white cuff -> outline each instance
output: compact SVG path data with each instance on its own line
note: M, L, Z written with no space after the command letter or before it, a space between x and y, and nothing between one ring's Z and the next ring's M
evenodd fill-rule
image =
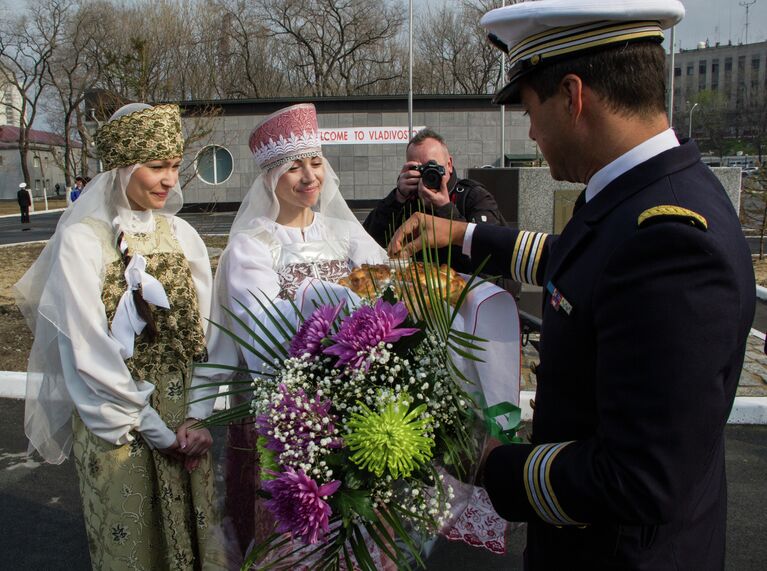
M467 256L471 258L471 253L473 233L476 227L476 223L468 223L466 229L463 241L462 249L462 253Z
M174 432L168 428L155 409L147 405L140 413L138 419L138 425L136 428L151 449L162 449L170 447L176 440L176 436Z

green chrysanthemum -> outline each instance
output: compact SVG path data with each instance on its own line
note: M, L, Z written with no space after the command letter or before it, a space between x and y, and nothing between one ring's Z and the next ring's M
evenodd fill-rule
M421 464L430 461L432 454L433 439L425 434L430 422L428 418L419 418L427 406L423 404L408 412L409 405L405 399L401 399L386 405L382 411L375 413L363 403L357 402L362 411L353 414L348 426L351 432L344 438L352 453L351 460L358 466L371 472L380 478L387 469L392 478L408 477L411 472Z

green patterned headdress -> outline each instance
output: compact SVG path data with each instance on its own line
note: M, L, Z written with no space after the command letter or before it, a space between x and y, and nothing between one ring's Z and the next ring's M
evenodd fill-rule
M166 104L152 107L124 115L103 125L96 133L96 145L105 170L153 161L179 157L183 155L184 142L181 129L180 109L178 105Z

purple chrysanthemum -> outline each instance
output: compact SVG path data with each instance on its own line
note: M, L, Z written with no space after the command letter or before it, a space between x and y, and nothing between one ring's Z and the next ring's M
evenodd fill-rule
M330 412L331 402L317 396L309 397L302 388L291 392L284 383L279 383L277 391L280 398L274 399L269 411L260 415L256 419L257 432L266 438L265 448L275 452L279 458L289 449L289 458L282 458L283 462L287 460L294 464L298 464L309 461L311 442L315 447L336 448L342 444L340 438L334 436L336 417Z
M314 356L320 354L322 347L322 340L327 337L330 333L333 322L335 321L343 306L343 301L336 306L327 305L318 307L303 323L294 337L291 341L288 354L292 357L300 357L306 354Z
M274 515L278 525L277 531L281 533L288 532L298 537L308 544L315 544L329 531L328 519L331 513L331 508L323 498L331 495L336 492L341 485L341 481L335 480L320 486L301 470L296 471L288 467L273 480L268 481L263 484L264 489L272 494L272 499L265 501L266 506Z
M324 353L339 356L336 366L340 367L347 364L353 368L359 368L365 366L369 352L381 342L394 342L405 336L411 335L418 332L418 328L397 328L405 319L408 313L404 304L400 301L394 305L379 299L374 307L363 306L344 319L337 334L332 337L334 344L324 349Z

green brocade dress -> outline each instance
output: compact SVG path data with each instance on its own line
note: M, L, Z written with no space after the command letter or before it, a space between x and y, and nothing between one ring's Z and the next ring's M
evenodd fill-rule
M116 446L94 435L75 413L73 420L73 454L78 475L93 570L189 570L222 568L220 550L217 544L218 520L214 507L214 477L210 452L190 475L181 462L150 448L137 432L129 444ZM157 216L155 232L125 236L131 253L141 253L147 260L147 272L163 283L171 309L152 308L159 335L155 342L149 342L143 333L136 338L133 356L125 362L134 379L146 380L156 385L151 397L151 404L172 431L185 421L192 364L204 358L205 343L194 282L183 252L165 217ZM110 324L126 286L123 261L116 255L106 262L102 298Z

